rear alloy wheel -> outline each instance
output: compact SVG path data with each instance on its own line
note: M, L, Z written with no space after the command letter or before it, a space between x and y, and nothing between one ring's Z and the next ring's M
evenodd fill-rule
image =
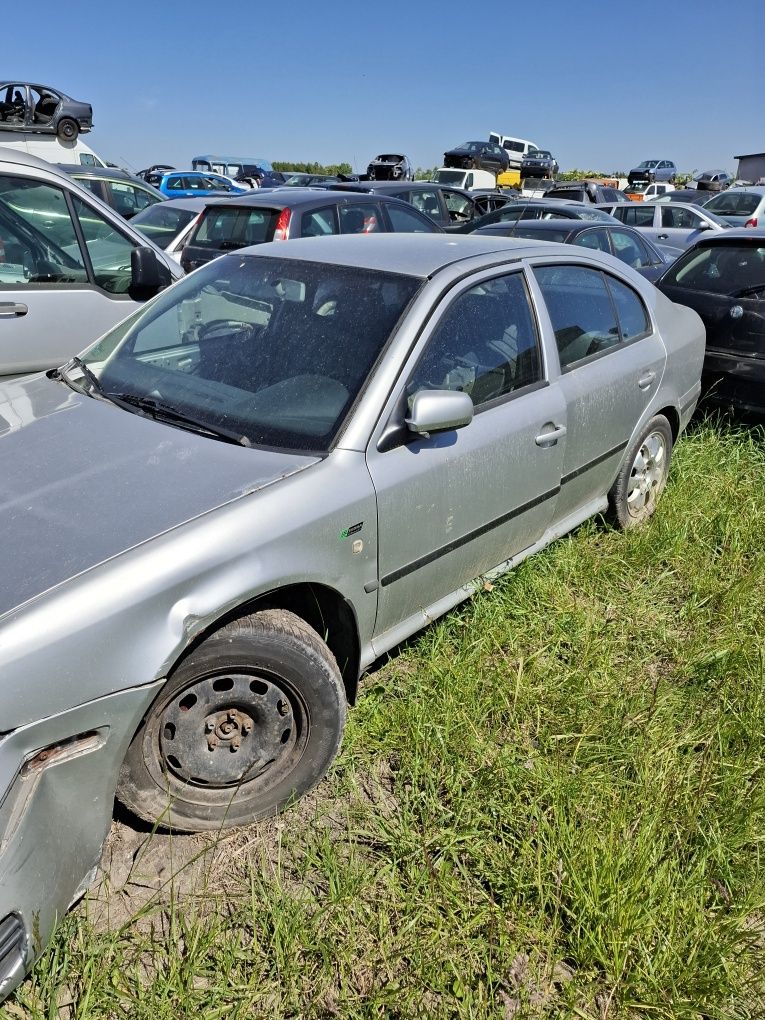
M60 139L64 141L73 141L77 139L79 132L79 127L76 121L71 118L63 118L58 122L57 129L57 134Z
M279 811L315 786L324 777L340 746L347 706L342 679L335 658L316 632L295 614L280 610L265 610L227 625L207 638L179 667L167 683L133 739L122 766L116 797L138 817L183 831L198 831L242 825Z
M624 529L638 525L652 516L667 480L673 444L672 430L664 415L657 415L652 419L628 451L617 479L609 494L609 499L613 517L620 528Z

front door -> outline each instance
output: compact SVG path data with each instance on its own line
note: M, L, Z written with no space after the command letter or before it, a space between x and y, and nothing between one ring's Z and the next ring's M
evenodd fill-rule
M565 450L566 407L559 386L547 382L540 335L522 271L517 271L465 284L457 295L448 296L420 354L404 374L397 397L397 407L384 434L404 419L413 394L424 389L459 389L471 394L476 416L467 427L422 437L401 431L397 441L380 449L376 435L368 452L368 465L378 498L379 600L375 636L406 629L405 621L423 613L462 586L539 540L553 517Z

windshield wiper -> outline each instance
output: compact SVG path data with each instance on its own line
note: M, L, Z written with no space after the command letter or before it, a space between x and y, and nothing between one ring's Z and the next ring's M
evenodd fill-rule
M81 392L88 392L75 385L75 381L69 376L68 371L71 367L76 367L80 369L85 379L90 383L91 391L96 393L103 394L103 388L98 378L89 367L79 356L75 356L62 367L54 369L49 375L53 378L62 380L67 384Z
M252 445L250 440L240 433L217 426L189 415L152 397L120 392L104 392L105 397L117 405L129 410L136 409L155 419L178 425L200 434L205 434L229 442L248 447Z

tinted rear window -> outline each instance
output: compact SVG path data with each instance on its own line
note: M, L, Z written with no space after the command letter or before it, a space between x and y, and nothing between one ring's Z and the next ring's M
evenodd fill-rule
M279 215L282 210L258 207L250 208L226 205L226 206L207 208L189 243L200 247L221 250L231 250L272 240Z

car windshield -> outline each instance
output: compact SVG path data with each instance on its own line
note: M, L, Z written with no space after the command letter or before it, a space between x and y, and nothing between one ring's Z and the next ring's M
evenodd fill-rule
M456 147L458 149L463 149L472 152L477 152L482 148L485 143L473 142L466 142Z
M138 213L132 220L131 225L135 227L161 247L166 247L191 221L200 212L177 208L176 204L168 201L155 203Z
M103 395L126 407L139 401L165 420L171 411L175 424L185 417L198 428L242 437L244 445L322 453L330 447L370 372L422 281L413 277L358 268L270 257L229 255L210 263L162 294L143 311L115 328L86 352L82 359L97 378Z
M637 169L651 169L657 167L659 160L646 160L637 165Z
M765 289L765 245L726 242L698 246L691 249L679 258L663 278L663 282L670 286L733 296L742 295L748 290Z
M546 150L532 150L527 153L527 159L547 159L551 158L551 153Z
M465 177L465 172L461 170L454 170L442 169L444 170L439 170L434 180L439 183L458 185L462 183Z

